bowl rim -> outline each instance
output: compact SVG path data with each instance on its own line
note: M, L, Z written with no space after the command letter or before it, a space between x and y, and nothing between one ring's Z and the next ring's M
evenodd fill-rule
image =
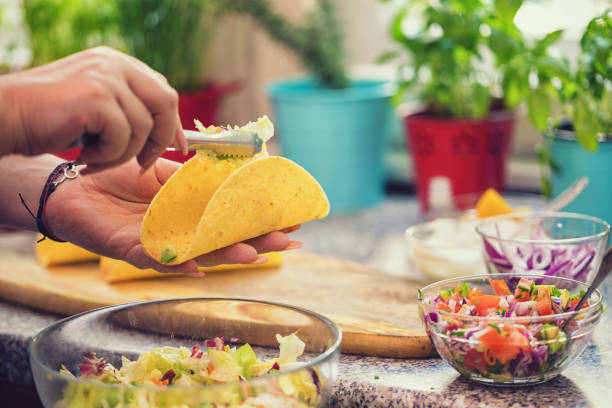
M513 317L491 316L478 316L464 315L452 312L436 310L436 313L458 320L480 322L504 322L508 323L521 322L538 323L542 321L546 321L569 318L573 315L583 314L590 314L597 311L601 307L603 298L602 294L599 289L595 289L592 295L597 295L596 301L585 308L575 311L539 316L517 316ZM516 277L522 277L538 279L546 278L562 280L571 283L575 283L589 287L590 285L584 282L562 277L541 275L515 273L489 274L472 275L455 278L446 279L429 284L418 290L417 301L419 305L423 305L423 292L445 284L460 282L469 282L470 280L503 278Z
M66 317L47 326L34 336L28 347L28 354L31 367L35 363L44 369L45 374L63 380L112 389L123 389L128 386L124 384L108 383L63 375L57 370L52 369L42 362L34 355L33 348L47 333L68 322L96 313L125 309L145 304L166 303L180 301L235 301L271 305L290 309L310 315L325 323L336 336L336 339L330 347L322 353L302 366L240 381L214 384L204 384L196 386L174 385L170 388L162 388L153 385L141 384L132 387L136 389L151 390L158 392L181 390L190 390L202 388L210 389L217 388L225 388L238 385L242 386L263 381L266 379L279 377L313 367L328 359L341 348L342 330L335 322L319 313L300 307L276 302L242 298L208 297L186 297L184 298L169 298L125 303L97 308Z
M512 243L529 244L579 244L601 239L610 235L611 228L609 223L599 218L583 214L568 212L561 212L541 211L539 212L517 212L486 218L480 221L475 228L476 232L482 237L488 239ZM495 235L482 231L483 227L488 226L497 222L517 218L523 217L526 221L541 218L563 218L578 219L593 222L604 226L604 230L598 233L576 238L550 239L536 239L514 238L503 237Z
M445 222L453 222L466 225L469 230L475 233L475 228L480 220L476 219L467 219L463 220L458 216L443 216L432 220L426 221L411 225L405 228L403 232L403 238L411 245L415 244L423 248L439 250L440 249L461 249L467 251L481 252L478 246L468 247L464 244L445 242L436 242L432 244L421 238L416 237L415 234L421 229L423 229L441 220ZM443 255L435 255L435 258L446 259L447 257ZM474 237L478 238L477 233Z

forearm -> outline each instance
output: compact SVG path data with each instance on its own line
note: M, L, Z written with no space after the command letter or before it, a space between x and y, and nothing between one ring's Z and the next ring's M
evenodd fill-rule
M63 160L51 155L46 155L31 157L15 155L0 157L0 173L3 177L0 181L0 224L16 228L37 231L36 222L22 203L19 196L21 194L25 202L35 215L38 211L40 196L46 181L52 170Z
M12 86L17 74L7 74L5 75L0 75L0 157L14 153L20 153L19 148L16 144L16 139L22 136L17 134L20 124L20 120L19 109L14 87Z

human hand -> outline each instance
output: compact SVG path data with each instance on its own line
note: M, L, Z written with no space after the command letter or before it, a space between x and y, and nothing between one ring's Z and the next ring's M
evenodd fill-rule
M197 270L197 266L210 266L219 264L258 263L265 261L258 253L299 248L301 243L289 240L287 234L297 228L274 232L217 250L176 266L163 265L144 253L140 240L141 225L144 215L152 199L160 188L179 167L176 163L160 159L139 178L139 167L134 159L120 166L100 172L86 175L61 183L48 200L44 215L47 224L52 234L59 238L72 242L84 248L108 257L124 260L140 268L153 268L161 272L175 272L193 275L201 275Z
M123 163L135 156L142 167L147 168L165 151L166 147L173 144L179 147L186 153L186 144L178 116L178 95L161 74L153 70L141 61L107 47L98 47L77 53L49 64L18 73L0 76L0 135L4 136L0 143L0 155L15 153L26 155L37 155L47 152L60 152L75 146L85 134L97 135L93 140L86 140L80 158L81 162L88 165L87 172L99 171Z

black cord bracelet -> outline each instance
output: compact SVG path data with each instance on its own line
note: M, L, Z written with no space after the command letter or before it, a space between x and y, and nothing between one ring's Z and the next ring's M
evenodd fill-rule
M77 177L79 173L74 162L63 162L54 169L50 174L44 186L40 197L38 210L35 216L26 203L21 193L19 195L21 202L33 218L35 219L38 230L43 236L37 243L47 238L61 243L66 241L59 239L50 233L43 216L45 207L49 196L56 190L57 186L67 178L70 179Z

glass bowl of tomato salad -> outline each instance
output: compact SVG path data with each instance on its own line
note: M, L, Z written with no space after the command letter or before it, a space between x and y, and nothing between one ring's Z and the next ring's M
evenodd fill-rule
M550 380L559 374L582 353L589 341L603 311L602 294L596 290L580 310L574 310L589 286L585 283L566 278L539 275L509 274L489 274L443 280L424 287L418 291L419 312L427 333L440 356L462 375L480 383L514 386L535 384ZM570 317L574 317L566 328L561 328Z

